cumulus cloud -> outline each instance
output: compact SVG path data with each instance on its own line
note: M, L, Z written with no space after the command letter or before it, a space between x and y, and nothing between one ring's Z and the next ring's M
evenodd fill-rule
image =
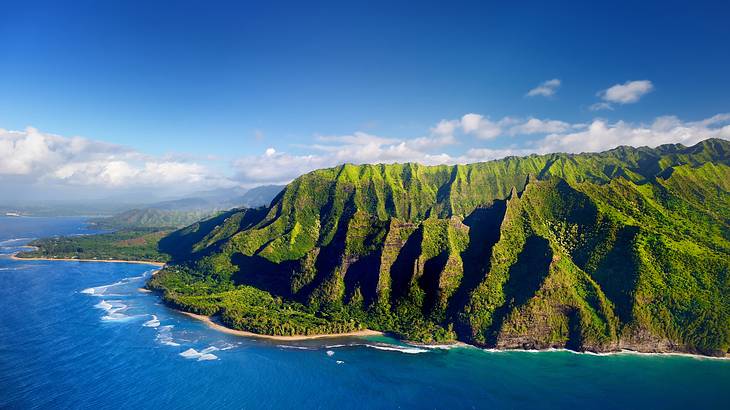
M500 124L493 122L479 114L470 113L463 116L461 120L461 126L464 132L468 134L472 134L482 139L491 139L499 136L502 132Z
M710 137L730 139L730 113L724 113L696 121L685 121L675 116L661 116L648 123L612 122L597 118L587 123L574 123L552 119L506 117L491 121L487 115L469 113L458 118L441 120L420 136L412 138L394 138L359 132L346 135L315 136L312 144L304 146L269 146L258 154L243 156L229 163L229 176L216 172L193 157L159 157L147 155L131 148L78 137L66 137L45 133L32 128L21 131L0 130L0 186L35 184L52 184L57 187L76 187L83 190L109 188L120 189L145 188L162 191L180 189L189 191L237 185L251 186L268 183L286 183L300 175L315 169L335 166L344 163L376 163L417 162L429 165L464 163L492 160L514 155L519 156L535 153L566 152L576 153L601 151L621 145L652 146L668 143L682 143L688 146ZM462 140L466 136L476 137Z
M540 96L549 97L555 94L561 83L561 79L552 79L543 82L536 87L528 91L526 96L531 97Z
M245 184L285 183L302 174L316 169L330 167L345 163L386 163L416 161L428 164L439 164L449 160L446 154L432 153L433 150L457 143L452 132L436 132L432 130L432 134L428 136L406 139L385 138L361 132L342 136L320 136L316 138L318 143L307 146L314 153L296 154L269 148L261 155L244 156L235 161L234 166L237 170L236 179Z
M730 112L694 122L685 122L674 116L659 117L649 124L637 124L621 121L611 123L601 119L596 119L587 124L534 118L520 119L507 117L497 122L490 121L489 128L498 123L502 135L510 137L508 146L498 147L471 147L460 153L449 153L440 149L455 143L454 136L457 132L474 133L484 128L485 115L469 114L455 120L442 120L430 129L430 136L403 140L360 133L337 137L318 138L321 144L313 146L314 152L306 154L293 154L270 149L260 155L240 158L235 165L238 170L237 179L251 183L285 183L302 174L319 168L330 167L345 163L374 163L417 162L429 165L467 163L492 160L510 156L521 156L536 153L567 152L574 153L603 151L620 145L643 146L655 146L667 143L680 143L691 145L710 137L730 138ZM442 137L448 142L443 145L436 143ZM534 136L530 138L516 139L517 135Z
M571 124L562 121L554 120L543 120L536 118L529 118L526 122L513 126L510 130L510 135L523 135L538 134L557 133L565 131L571 128Z
M685 145L691 145L708 138L715 137L730 139L730 125L724 125L730 118L726 113L709 119L693 122L684 122L674 116L657 117L651 124L634 124L622 121L611 123L599 119L595 120L585 129L577 132L559 133L548 135L536 145L536 152L570 152L574 153L603 151L621 145L636 146L648 146L653 147L664 144L673 143L681 143Z
M184 185L190 188L230 186L235 184L226 178L212 172L204 166L195 162L179 159L151 157L127 147L79 137L67 137L41 132L31 126L22 131L11 131L0 129L0 180L5 180L9 178L22 179L31 183L42 183L93 186L108 188L169 188L175 185Z
M520 121L510 117L503 117L502 119L494 121L488 117L480 114L472 113L468 113L458 119L446 120L442 120L430 129L432 135L444 137L449 136L451 141L455 141L453 137L458 133L462 133L466 135L471 135L484 140L493 139L503 134L506 128Z
M623 84L618 84L596 93L603 101L591 105L590 109L595 111L605 109L613 109L612 103L619 104L629 104L638 102L644 95L652 91L654 87L651 81L647 80L640 80L636 81L628 81Z

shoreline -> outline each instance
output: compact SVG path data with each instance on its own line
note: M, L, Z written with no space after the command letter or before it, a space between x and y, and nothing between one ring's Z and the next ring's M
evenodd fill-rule
M603 357L611 356L626 355L664 357L671 356L692 358L695 359L722 360L730 360L730 356L712 356L699 354L680 352L644 352L628 349L624 349L613 351L602 352L580 351L563 348L533 349L508 349L482 348L477 346L466 344L466 346L475 348L490 353L507 353L511 352L532 353L555 352L565 352L577 355L583 355Z
M534 349L505 349L487 348L469 344L461 341L442 345L421 344L403 341L413 346L431 349L454 348L473 348L492 353L503 353L516 352L531 353L554 352L565 352L578 355L605 356L624 355L651 356L657 357L666 356L684 357L698 359L721 360L730 360L730 355L720 356L713 356L682 352L645 352L627 349L604 352L580 351L562 348ZM204 323L210 328L220 332L237 336L278 341L298 341L322 339L330 339L346 337L381 336L385 337L386 333L369 329L333 334L281 336L260 334L252 332L233 329L225 326L214 321L211 317L171 308L169 309ZM16 253L10 255L10 259L21 261L25 260L34 261L65 261L88 262L117 263L143 264L164 267L167 263L147 261L110 259L106 260L92 259L54 258L33 257L29 258L18 257ZM153 291L139 287L138 292L153 293Z
M167 263L149 261L131 260L109 259L88 259L66 258L57 258L35 257L19 257L16 252L9 257L13 260L26 261L65 261L88 262L116 263L144 264L157 266L164 267Z
M281 336L260 334L252 332L233 329L215 322L211 317L203 315L172 309L173 310L184 315L202 322L212 329L225 333L238 336L272 340L281 341L296 341L320 339L331 338L351 337L374 336L383 336L383 332L367 329L343 333L331 334L309 335Z
M579 351L562 348L536 349L502 349L484 348L459 341L454 343L439 345L414 343L404 340L402 341L410 346L434 350L438 349L469 348L477 349L487 353L508 353L512 352L533 353L565 352L577 355L584 355L604 357L623 355L628 355L662 357L672 356L712 360L730 360L730 356L712 356L679 352L643 352L627 349L609 352L603 352ZM388 336L383 332L367 329L345 333L335 334L284 336L264 335L246 331L232 329L215 322L211 317L170 308L174 311L204 323L213 330L237 336L288 342L297 341L346 337L379 336Z

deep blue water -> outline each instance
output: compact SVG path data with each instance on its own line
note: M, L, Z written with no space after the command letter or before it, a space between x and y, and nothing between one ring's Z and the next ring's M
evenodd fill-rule
M730 361L673 356L610 355L600 356L562 352L489 352L474 348L426 349L407 346L389 338L341 339L285 345L222 334L160 305L157 296L137 291L154 268L150 265L48 261L15 261L7 257L32 237L85 233L82 218L0 218L0 278L0 408L203 408L444 408L724 408L730 401Z

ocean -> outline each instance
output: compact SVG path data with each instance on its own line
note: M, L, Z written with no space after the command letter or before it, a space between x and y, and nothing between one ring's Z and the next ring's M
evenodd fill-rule
M161 305L158 296L138 291L156 267L137 264L60 261L19 261L8 258L34 237L90 233L83 218L56 218L0 217L0 409L46 408L51 409L99 408L104 409L235 409L326 408L379 409L414 408L421 409L582 408L630 409L667 408L725 408L730 401L730 360L691 357L628 354L596 355L567 352L487 351L472 347L443 348L410 346L388 337L343 338L291 343L256 340L221 333Z

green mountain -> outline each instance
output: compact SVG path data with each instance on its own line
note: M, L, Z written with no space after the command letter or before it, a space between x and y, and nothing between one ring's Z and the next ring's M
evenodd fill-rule
M165 301L179 309L217 316L229 327L271 334L308 334L345 331L365 327L391 332L414 341L431 342L457 339L482 346L505 348L537 348L564 347L580 350L607 351L626 348L640 351L682 351L724 356L730 347L730 142L712 138L691 147L667 144L654 149L623 147L600 153L538 155L456 166L425 166L417 164L346 165L312 172L293 180L264 210L233 210L175 232L160 242L161 249L173 256L174 263L150 280L149 287L163 291Z

